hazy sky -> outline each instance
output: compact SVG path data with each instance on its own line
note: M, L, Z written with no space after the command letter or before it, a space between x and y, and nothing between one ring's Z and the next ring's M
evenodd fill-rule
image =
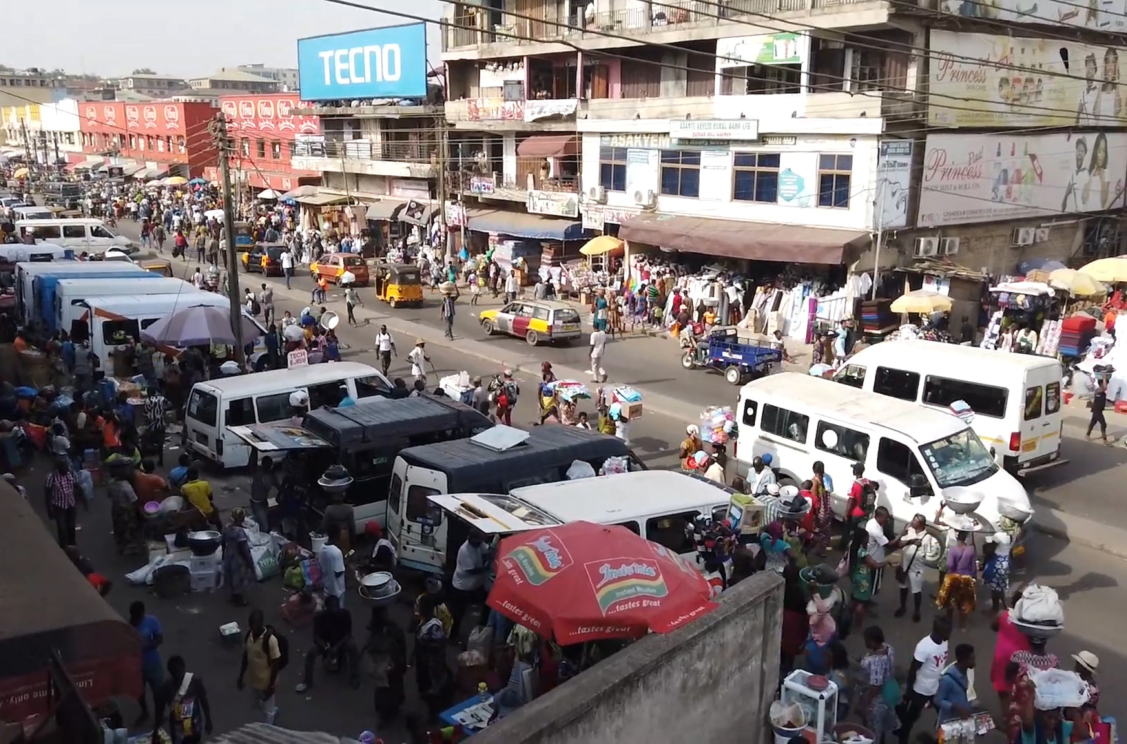
M297 38L412 22L378 13L336 5L320 0L194 0L182 3L163 0L40 0L24 8L37 19L35 32L6 34L0 49L0 64L18 68L37 67L117 77L143 67L178 76L202 76L224 67L253 63L282 67L297 67L296 42ZM356 0L359 4L393 9L433 19L440 18L445 4L437 0ZM427 24L429 57L438 60L440 27Z

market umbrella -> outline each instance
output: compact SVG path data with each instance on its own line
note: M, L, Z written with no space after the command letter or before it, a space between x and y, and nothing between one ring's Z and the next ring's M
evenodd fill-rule
M1049 283L1053 288L1066 291L1077 297L1092 297L1106 295L1107 289L1099 281L1089 274L1066 268L1053 271L1049 276Z
M173 186L178 186L183 185L187 183L187 179L181 176L172 176L167 178L163 180L164 185Z
M650 632L667 633L712 611L716 606L711 600L711 587L703 574L673 552L622 527L579 521L555 527L521 533L501 541L496 567L497 575L486 604L541 636L568 645L603 639L636 638Z
M26 167L22 167L17 169L13 172L12 177L17 179L26 178L29 174L29 169Z
M294 200L298 198L313 196L317 194L319 190L317 186L302 185L283 194L278 198L283 201L290 200Z
M1127 256L1119 256L1119 257L1099 259L1088 264L1079 269L1080 272L1091 276L1101 282L1112 284L1127 282Z
M184 308L162 318L141 331L142 339L151 343L160 344L181 348L215 343L230 345L237 343L233 328L230 309L210 306L198 305ZM241 323L243 343L246 343L259 335L259 330L250 319L240 314L237 321Z
M933 291L920 289L908 292L894 301L891 306L891 311L897 314L910 313L927 314L950 311L953 303L949 297Z
M257 199L268 200L277 200L279 196L277 192L271 189L267 189L257 194Z
M144 185L147 187L158 187L162 185L162 181L159 179L154 179L149 181Z
M603 235L594 238L587 242L580 250L581 254L587 256L599 256L623 250L625 242L615 237L607 235Z
M188 181L188 185L204 185L208 183L206 179L200 177L196 177Z

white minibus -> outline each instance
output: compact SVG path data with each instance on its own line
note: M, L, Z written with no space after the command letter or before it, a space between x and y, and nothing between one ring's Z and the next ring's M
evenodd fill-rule
M101 253L114 248L127 252L135 248L132 240L111 230L101 220L93 218L57 218L49 212L47 216L20 216L15 224L20 239L25 241L30 236L37 242L41 241L72 248L79 252Z
M948 411L953 403L964 401L974 414L969 424L992 452L996 461L1011 473L1059 465L1063 421L1062 404L1062 382L1064 371L1059 361L1050 357L1011 353L929 341L882 342L863 349L851 357L834 378L838 382L863 390Z
M72 321L87 314L89 300L96 301L111 297L173 296L178 295L198 297L203 292L190 283L180 279L163 277L147 270L127 279L75 278L61 279L56 286L54 298L56 328L70 332Z
M747 473L755 457L770 454L780 482L798 485L812 476L814 463L820 461L833 482L834 513L841 517L853 482L853 464L864 464L864 477L878 484L878 504L888 508L898 527L904 527L918 512L931 521L946 497L965 502L967 491L984 497L974 512L996 527L1001 516L1024 524L1032 514L1029 497L1022 485L1010 474L999 467L971 427L955 415L802 374L782 373L753 381L743 386L738 405L739 436L736 451L738 472ZM749 473L749 482L755 483L755 473Z
M229 431L228 427L285 420L293 415L289 402L290 395L299 389L308 392L310 410L339 403L345 395L356 400L370 396L390 393L391 385L379 371L368 365L352 362L335 362L262 372L196 383L189 394L185 418L184 445L187 450L228 469L248 465L251 448L244 440Z

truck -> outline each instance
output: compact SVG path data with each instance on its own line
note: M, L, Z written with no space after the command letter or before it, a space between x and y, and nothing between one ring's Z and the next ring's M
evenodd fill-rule
M58 282L63 279L82 277L94 277L106 279L123 279L136 278L148 280L160 279L161 277L132 263L120 262L53 261L49 262L18 262L16 285L18 304L21 314L21 323L26 325L39 324L51 332L55 332L55 295Z

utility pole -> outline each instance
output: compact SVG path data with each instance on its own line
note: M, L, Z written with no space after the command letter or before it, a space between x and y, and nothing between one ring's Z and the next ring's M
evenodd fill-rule
M236 340L235 351L235 360L241 369L245 365L244 342L242 335L242 302L240 294L234 236L233 198L228 155L232 144L228 139L226 116L222 113L218 113L211 129L218 150L221 178L226 256L227 281L232 329Z
M449 232L446 216L446 207L447 149L446 121L445 114L441 113L437 117L439 125L438 152L438 163L439 175L437 187L437 195L439 203L439 217L446 248L446 257L448 261L453 258L454 254L451 236Z
M20 122L21 132L25 147L26 159L26 166L29 170L34 162L31 146L32 144L26 125L25 119L21 117Z

